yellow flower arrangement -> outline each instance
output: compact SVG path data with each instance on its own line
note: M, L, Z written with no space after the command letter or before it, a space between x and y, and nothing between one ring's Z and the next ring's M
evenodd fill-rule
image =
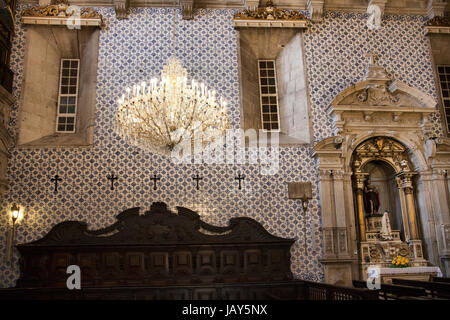
M406 258L399 255L395 257L394 257L391 263L391 266L389 267L398 268L402 268L409 267L409 260Z

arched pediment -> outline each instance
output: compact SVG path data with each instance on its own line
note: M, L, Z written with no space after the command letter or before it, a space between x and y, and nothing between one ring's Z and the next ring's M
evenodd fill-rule
M401 111L403 107L408 110L414 109L418 112L420 108L432 109L434 111L437 102L430 96L415 88L411 87L404 83L398 80L390 80L382 81L372 79L359 82L347 88L335 97L329 106L336 109L336 107L345 106L366 107L370 107L372 111L373 107L389 110L387 109L393 109Z
M383 67L375 64L373 55L369 55L371 59L363 80L345 89L334 98L327 109L327 113L333 120L335 135L340 135L344 132L360 135L369 132L373 132L383 135L390 132L394 135L404 132L413 133L427 140L431 125L428 117L437 111L436 102L431 96L396 79L391 79Z
M367 54L370 60L363 80L349 87L344 90L334 98L329 107L335 110L341 109L346 106L352 107L356 110L361 108L365 109L369 108L375 110L380 109L393 110L397 109L400 110L405 109L409 110L416 109L436 109L436 102L432 97L417 89L409 86L401 81L395 79L391 79L387 73L384 67L380 66L375 63L375 55Z

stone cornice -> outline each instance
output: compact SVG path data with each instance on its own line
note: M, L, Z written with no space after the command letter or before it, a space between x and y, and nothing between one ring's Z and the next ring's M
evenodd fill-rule
M44 6L40 6L38 5L21 11L22 23L27 24L54 25L64 25L69 27L88 26L101 26L102 22L102 17L98 12L91 8L75 8L65 0L56 0L55 4L51 4Z
M271 0L266 3L266 7L262 7L252 10L245 9L234 15L234 25L236 28L241 27L270 27L293 28L306 28L307 19L305 15L298 10L287 10L278 8L274 6Z
M450 17L435 16L435 17L431 19L426 22L425 27L427 34L431 33L450 34Z
M385 5L384 10L384 14L407 14L428 16L427 0L420 0L408 2L393 0L389 0ZM367 12L368 0L358 0L352 1L352 4L344 0L324 0L323 11L338 11L363 13ZM195 0L193 8L245 8L249 5L246 0ZM174 1L172 0L130 0L130 7L174 7ZM308 0L274 0L274 3L278 8L287 9L308 10ZM72 0L71 3L75 5L97 7L114 7L114 0ZM19 3L33 3L37 4L38 0L18 0ZM448 3L445 12L450 12L450 7ZM260 4L265 6L265 1L261 0ZM179 1L176 6L180 6Z

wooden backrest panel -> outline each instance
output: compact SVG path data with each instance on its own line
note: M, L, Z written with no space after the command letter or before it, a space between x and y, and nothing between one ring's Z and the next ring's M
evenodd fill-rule
M177 207L177 214L171 212L163 202L153 203L150 210L141 215L138 208L129 209L119 214L116 223L103 229L91 231L84 222L70 221L60 223L52 228L48 234L38 241L17 246L21 256L20 270L22 271L16 287L65 287L68 275L65 271L69 265L78 265L81 270L81 285L92 287L119 286L159 286L183 284L280 281L293 279L290 267L290 248L295 240L276 237L270 234L255 220L248 218L233 218L227 227L216 227L203 222L198 214L186 208ZM200 296L211 296L210 291L196 293Z

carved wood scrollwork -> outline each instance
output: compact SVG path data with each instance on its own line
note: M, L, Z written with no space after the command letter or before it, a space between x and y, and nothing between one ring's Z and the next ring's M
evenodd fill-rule
M290 249L295 240L280 238L272 235L253 219L243 217L231 219L229 225L224 227L214 226L202 221L197 213L186 208L177 207L177 213L172 212L164 202L154 202L149 210L140 216L138 208L127 209L117 216L117 222L108 227L97 230L88 230L86 222L66 221L57 225L43 238L34 242L17 246L21 256L21 276L17 283L17 287L53 288L66 286L66 267L75 264L82 268L82 287L129 286L156 286L200 284L233 283L283 281L292 279L290 268ZM201 228L214 234L201 233Z
M266 242L275 241L291 242L293 240L280 238L272 235L265 230L263 226L253 219L245 217L231 218L228 226L224 227L213 226L201 220L197 213L184 207L177 207L178 215L168 209L166 203L156 201L144 215L139 215L139 208L133 208L124 211L117 216L117 222L110 226L102 229L92 231L87 229L87 224L83 222L73 221L62 222L53 227L45 237L37 241L20 246L48 245L57 243L59 245L88 244L92 245L103 244L174 244L186 242L195 243L223 243L233 241L251 242L256 241ZM216 234L218 235L201 233L200 228Z

